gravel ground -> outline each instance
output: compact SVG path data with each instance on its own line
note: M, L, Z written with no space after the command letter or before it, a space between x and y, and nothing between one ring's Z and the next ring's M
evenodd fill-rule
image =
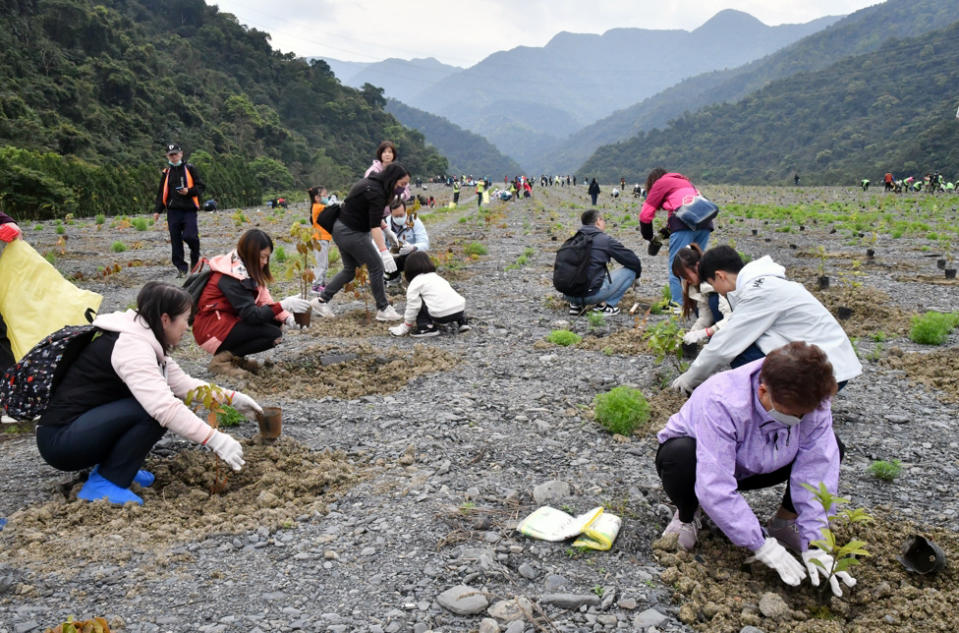
M161 503L93 514L58 493L76 486L75 477L47 468L37 454L32 432L6 433L0 444L0 515L10 520L0 535L0 633L42 631L67 617L106 616L115 629L134 632L411 631L690 631L651 547L671 515L653 466L656 444L652 428L627 438L608 435L590 417L595 394L625 383L652 397L660 391L658 373L665 371L651 354L622 355L598 345L561 348L543 342L550 330L565 326L591 337L612 337L636 326L640 319L622 313L591 332L585 318L570 317L550 285L553 252L577 224L588 199L582 188L537 189L531 202L495 203L480 217L469 199L456 211L435 214L428 223L434 250L454 269L446 275L465 297L474 330L420 341L390 338L386 325L363 319L363 297L338 296L331 305L340 317L289 335L280 347L265 355L277 363L270 381L257 376L243 386L263 403L282 405L286 438L315 451L331 450L352 468L349 483L327 492L319 506L298 496L256 527L245 508L197 531L180 528L200 520L211 502L201 494L183 495L187 519L160 516ZM865 369L834 401L836 429L848 447L839 490L858 507L955 532L959 470L955 399L882 364L895 347L905 354L929 352L890 328L881 345L863 335L857 342ZM78 284L104 294L102 313L129 305L144 280L171 277L165 229L97 228L86 218L67 226L68 246L56 263L65 274L84 273ZM959 310L957 287L905 278L939 273L922 242L901 240L856 270L855 282L884 292L890 308ZM836 276L864 249L817 226L800 233L768 233L761 221L734 222L724 217L711 243L734 241L738 249L753 256L769 253L803 280L816 265L808 253L825 244ZM600 504L623 517L623 528L610 552L581 552L565 544L529 540L514 530L517 521L545 502L578 513ZM319 367L318 372L347 372L364 393L346 401L316 386L304 372L292 372L288 388L276 389L274 378L308 356L336 353L374 357L374 367L404 358L417 369L409 374L354 375L349 362ZM204 254L223 252L253 223L280 237L304 211L294 207L283 216L249 208L245 222L227 212L200 215ZM730 201L854 200L869 204L876 195L843 189L728 188L709 193L721 204ZM645 274L623 304L646 309L666 282L665 256L648 257L636 227L611 224L609 230L640 253ZM874 459L901 459L904 473L893 483L878 482L865 471ZM206 378L206 356L190 341L174 354L190 373ZM774 511L782 490L766 490L748 495L760 519ZM38 230L27 227L27 239L42 252L57 251L52 223ZM195 449L180 439L168 436L158 447L155 464ZM611 218L638 212L635 199L600 200ZM124 531L131 524L153 535L148 545L134 546ZM489 253L470 260L462 250L471 241L484 243ZM120 273L97 278L97 266L114 261L124 266ZM123 253L103 255L118 238L135 247ZM291 282L280 282L275 297L293 293ZM245 423L232 433L253 436L255 424ZM776 620L761 621L760 630L778 631ZM945 347L955 350L959 337L954 331ZM782 592L784 587L769 579L767 591Z

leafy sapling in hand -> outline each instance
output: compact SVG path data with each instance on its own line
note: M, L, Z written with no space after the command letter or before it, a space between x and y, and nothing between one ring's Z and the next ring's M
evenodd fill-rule
M802 557L813 586L818 587L821 579L828 581L832 594L837 597L843 596L839 581L851 588L855 585L856 581L847 570L860 562L857 557L870 555L864 548L865 541L853 539L844 544L838 544L835 533L831 528L827 518L820 532L823 538L810 542L811 548L803 552ZM802 486L811 492L815 500L819 502L828 518L833 507L845 504L850 500L831 494L824 483L819 483L819 489L803 482ZM873 518L862 507L854 510L843 509L833 518L846 524L872 522Z

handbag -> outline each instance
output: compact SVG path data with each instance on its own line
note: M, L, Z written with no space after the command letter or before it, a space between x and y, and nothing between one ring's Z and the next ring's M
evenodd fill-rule
M674 215L687 226L692 230L700 230L708 228L710 221L718 214L719 210L718 206L700 194L695 196L689 196L684 199L684 204L675 211Z
M334 225L340 213L341 207L339 203L327 204L324 209L317 215L316 223L329 233L332 233Z

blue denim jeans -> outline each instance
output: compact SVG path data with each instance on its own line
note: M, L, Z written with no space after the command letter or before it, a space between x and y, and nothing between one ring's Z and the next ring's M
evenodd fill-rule
M580 305L587 305L605 303L611 306L616 306L636 279L636 272L627 268L620 268L604 279L602 286L594 293L585 297L566 297L570 303Z
M681 280L673 274L672 270L673 262L678 251L683 247L695 242L704 251L706 250L710 235L710 231L706 229L696 231L690 230L680 230L671 233L669 240L668 265L670 290L672 301L682 305L683 298Z

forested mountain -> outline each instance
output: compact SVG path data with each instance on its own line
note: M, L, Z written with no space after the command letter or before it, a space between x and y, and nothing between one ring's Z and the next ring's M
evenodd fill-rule
M386 109L404 125L417 130L449 160L451 174L463 174L479 176L494 176L497 180L501 174L512 177L524 173L520 166L513 160L503 155L485 138L465 130L443 118L406 105L396 99L388 99Z
M574 171L587 160L598 147L627 139L639 132L665 126L669 121L688 111L694 112L710 104L737 100L771 82L799 72L821 69L847 56L875 51L883 42L893 38L913 37L940 28L957 17L957 0L890 0L853 13L832 25L768 56L734 69L713 71L687 79L641 102L619 111L580 130L571 136L558 148L552 148L536 160L555 173Z
M642 133L628 141L600 148L582 169L610 181L624 173L643 175L656 165L688 174L699 181L785 184L797 170L806 184L842 184L856 182L863 177L877 179L886 171L907 175L942 170L952 177L959 168L959 121L955 117L959 92L959 21L946 28L915 38L890 41L871 54L849 57L820 71L799 73L773 83L734 104L715 105L677 119L666 128Z
M447 77L464 69L442 63L434 58L429 58L416 58L408 60L392 58L373 63L345 62L324 58L336 75L344 85L360 88L367 83L383 88L385 97L396 99L405 103L412 98Z
M802 25L767 26L748 14L730 10L720 12L694 31L617 28L600 35L561 32L543 47L521 47L495 53L475 65L423 89L423 93L403 102L443 117L490 140L502 152L515 159L528 170L539 172L542 167L536 160L581 127L662 90L684 78L710 70L735 67L769 53L832 24L838 17L827 17Z
M364 171L381 139L395 140L405 164L415 173L424 176L446 172L446 159L425 145L421 133L404 128L384 110L385 98L372 86L360 91L341 86L324 62L312 63L270 49L269 34L239 25L235 17L197 0L0 0L3 18L0 34L0 146L0 203L15 212L78 212L143 210L152 198L163 159L162 144L172 139L182 143L190 159L205 169L210 193L227 205L257 203L264 192L307 186L319 182L336 188L347 185Z

